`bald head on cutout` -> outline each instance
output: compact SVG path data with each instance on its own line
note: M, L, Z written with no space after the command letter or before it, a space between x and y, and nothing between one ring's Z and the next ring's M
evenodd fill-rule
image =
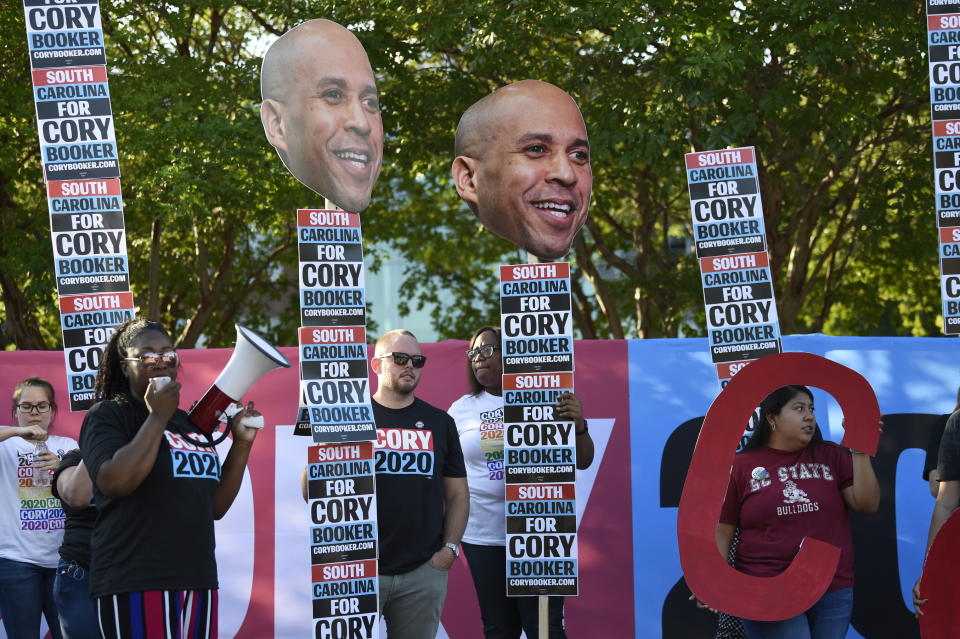
M276 149L287 169L303 184L347 211L359 213L368 206L372 189L382 166L383 128L375 79L366 53L360 42L349 30L330 20L314 19L296 26L274 42L265 55L261 73L262 108L261 119L267 139Z
M589 146L584 122L577 104L566 92L551 84L535 80L524 80L501 88L472 105L462 116L456 131L455 156L451 171L457 191L483 225L491 231L541 259L558 259L567 254L577 233L586 221L592 186Z

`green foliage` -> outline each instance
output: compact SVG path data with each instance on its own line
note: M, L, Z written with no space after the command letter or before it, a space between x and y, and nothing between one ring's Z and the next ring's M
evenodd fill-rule
M241 319L280 343L296 343L296 258L292 211L323 203L288 175L263 136L259 120L259 62L267 41L308 17L328 17L354 29L367 49L378 76L387 135L383 172L364 220L364 234L376 262L389 252L407 263L401 297L414 304L435 303L433 321L441 337L462 338L497 316L496 265L524 261L516 249L483 229L455 193L449 174L455 125L467 106L504 83L527 78L547 80L569 91L582 107L592 145L594 188L590 220L571 254L578 329L583 337L650 337L703 334L704 319L696 259L678 248L692 234L682 154L729 146L756 145L777 298L783 332L824 331L841 334L936 335L940 319L929 143L923 8L892 0L864 4L832 0L745 2L676 0L540 2L355 0L315 2L195 0L185 3L102 0L134 289L138 304L178 330L181 346L232 344L232 323ZM60 340L21 7L9 2L0 11L0 71L5 89L0 97L0 269L5 315L3 344L25 348L51 347Z

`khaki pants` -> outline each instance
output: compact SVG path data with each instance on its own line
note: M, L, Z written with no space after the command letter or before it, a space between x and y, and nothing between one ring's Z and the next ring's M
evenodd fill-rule
M447 587L448 572L435 567L428 562L409 572L398 575L379 575L379 612L385 618L387 630L387 639L434 639L437 632Z

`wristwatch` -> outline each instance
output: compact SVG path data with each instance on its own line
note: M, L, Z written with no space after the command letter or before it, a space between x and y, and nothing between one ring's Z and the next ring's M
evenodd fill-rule
M459 557L460 552L457 544L450 542L444 544L445 547L449 549L453 552L455 558Z

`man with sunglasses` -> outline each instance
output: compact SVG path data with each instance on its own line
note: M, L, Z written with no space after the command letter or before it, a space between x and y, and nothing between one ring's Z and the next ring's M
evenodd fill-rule
M416 337L407 330L393 330L378 339L371 365L378 378L378 389L371 399L377 429L376 456L380 591L380 611L386 621L388 639L433 639L436 634L447 586L447 571L459 554L459 543L468 519L469 498L464 461L455 424L447 413L413 396L426 362Z

